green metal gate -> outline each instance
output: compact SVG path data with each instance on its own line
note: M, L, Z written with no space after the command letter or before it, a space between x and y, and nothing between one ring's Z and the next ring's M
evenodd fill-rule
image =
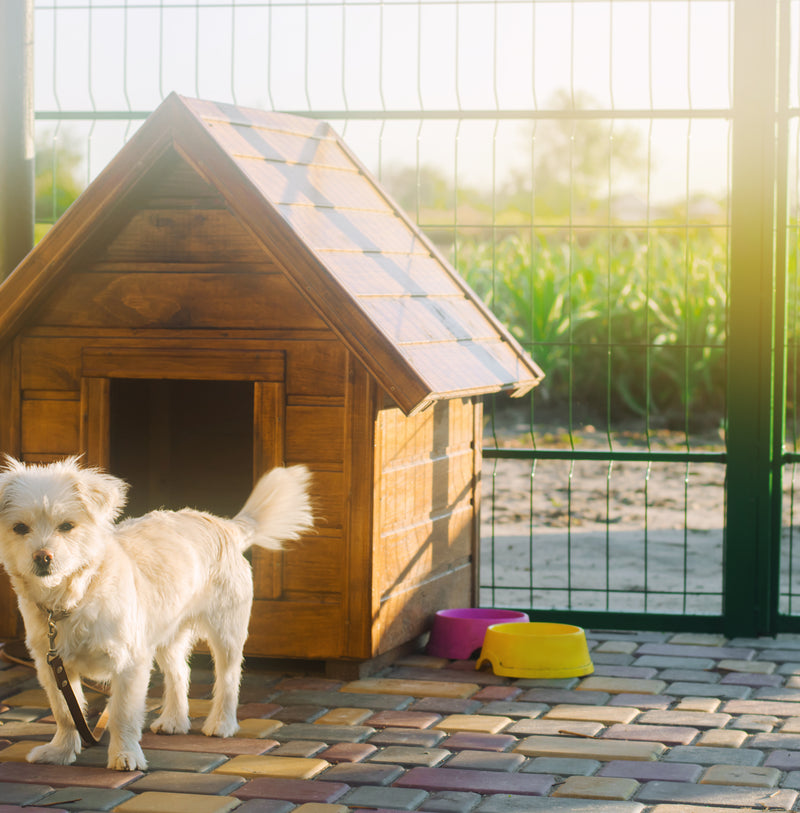
M36 0L36 116L41 186L54 190L36 200L40 229L60 214L64 164L75 159L90 179L168 91L329 119L542 365L548 378L530 400L513 406L501 397L487 407L480 602L529 610L537 618L567 619L597 627L717 630L742 635L800 629L800 568L794 497L800 478L797 339L800 323L797 259L800 243L800 0Z

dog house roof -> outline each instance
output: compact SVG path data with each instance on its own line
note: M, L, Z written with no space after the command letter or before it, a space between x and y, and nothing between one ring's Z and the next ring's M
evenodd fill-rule
M255 238L267 254L404 411L411 413L436 400L507 390L521 396L542 379L541 370L349 150L328 124L317 120L185 98L173 93L163 102L34 249L0 287L0 342L22 327L29 313L52 289L86 243L99 239L111 226L124 198L129 201L142 177L171 149L223 197L226 206Z

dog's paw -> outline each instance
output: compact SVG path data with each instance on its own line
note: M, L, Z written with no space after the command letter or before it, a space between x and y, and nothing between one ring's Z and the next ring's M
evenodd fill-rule
M113 753L109 749L109 753L107 765L108 769L120 771L147 770L147 761L140 747L137 745L134 747Z
M150 729L153 733L160 734L183 734L188 733L191 727L189 718L178 719L171 717L161 716L152 722Z
M33 748L27 755L27 761L33 763L44 763L60 765L67 765L73 763L80 752L80 745L77 736L75 744L69 743L56 743L52 742Z
M239 725L237 719L213 721L208 718L202 728L202 733L207 736L224 737L233 737L239 729Z

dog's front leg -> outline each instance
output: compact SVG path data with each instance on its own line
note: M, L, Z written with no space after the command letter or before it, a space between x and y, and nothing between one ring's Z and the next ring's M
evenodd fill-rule
M149 682L151 658L136 663L111 679L111 697L108 704L108 727L109 733L108 768L118 770L146 770L147 762L140 745L141 735L145 712L147 690Z
M67 765L73 763L81 750L81 741L63 696L58 688L50 667L44 655L34 653L38 680L45 690L56 724L56 733L49 743L33 748L26 757L29 762ZM73 691L82 709L86 706L80 680L76 678L70 680Z

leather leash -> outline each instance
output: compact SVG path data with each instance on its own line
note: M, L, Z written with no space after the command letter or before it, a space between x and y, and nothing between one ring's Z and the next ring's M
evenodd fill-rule
M65 700L84 747L88 748L99 744L99 740L91 731L73 691L61 657L55 649L55 641L57 634L56 621L66 617L66 613L55 614L52 610L47 610L48 616L47 621L48 627L49 649L47 656L47 660L53 672L57 685Z

